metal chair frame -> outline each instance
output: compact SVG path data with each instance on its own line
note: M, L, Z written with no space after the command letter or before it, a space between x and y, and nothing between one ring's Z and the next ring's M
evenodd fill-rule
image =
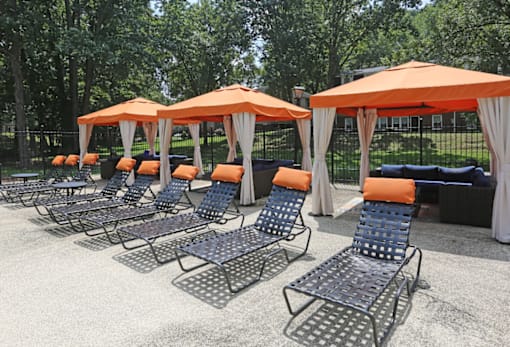
M209 189L199 205L193 212L168 217L141 224L132 225L118 229L117 234L122 245L127 250L132 250L145 246L149 247L156 261L161 264L167 263L173 259L162 260L154 247L154 243L159 239L163 237L177 234L183 232L188 234L193 233L196 237L199 231L209 231L212 224L222 225L241 216L241 227L244 222L244 216L240 211L234 199L236 193L239 187L239 183L235 183L218 181L213 181L212 185ZM130 241L136 241L137 240L143 242L132 246ZM233 206L233 209L228 207Z
M311 304L319 299L359 312L367 316L371 322L374 341L377 347L382 345L396 322L397 307L404 287L410 297L415 290L419 279L422 257L422 251L414 245L409 244L410 223L414 209L413 205L383 202L365 201L361 213L352 244L307 273L284 287L283 292L287 307L291 315L296 316L302 312ZM376 319L370 310L376 301L392 283L396 285L397 289L394 296L392 316L389 324L379 340ZM417 252L419 255L417 269L412 284L402 270L414 257ZM291 291L311 297L297 308L292 307L288 296ZM399 273L402 278L400 284L397 278Z
M48 210L49 216L58 224L70 224L77 232L81 231L81 227L72 221L78 220L83 215L95 211L106 209L110 209L122 207L135 206L148 190L154 179L154 175L138 175L134 183L129 187L127 192L121 197L115 196L108 200L101 200L89 202L85 202L55 207Z
M139 220L147 221L158 214L162 215L175 214L187 209L195 207L186 191L190 186L191 181L178 178L174 178L158 195L155 201L145 204L120 208L111 209L96 211L92 213L86 213L78 219L80 230L85 232L87 236L96 236L104 233L111 244L116 244L121 241L116 241L111 238L110 233L116 230L117 226L123 223ZM92 233L88 230L91 224L101 228L104 231Z
M206 265L211 264L219 268L225 277L229 290L233 293L237 293L261 279L267 262L276 255L282 253L289 264L307 253L311 235L311 229L305 225L301 214L301 210L306 196L306 192L273 185L271 192L255 223L247 226L224 233L218 234L177 247L175 251L176 258L180 267L185 273ZM231 277L226 267L228 263L263 249L268 249L273 248L265 255L257 277L237 288L233 287ZM288 250L279 244L283 241L291 242L295 240L298 235L306 234L306 242L302 252L293 258L289 257ZM186 255L190 255L205 261L189 268L184 265L182 259Z
M84 194L77 194L68 196L64 195L56 197L51 197L43 199L35 199L34 206L39 214L43 216L48 215L51 208L60 205L68 205L83 202L87 202L105 199L110 199L115 196L122 188L130 172L116 170L113 176L108 181L105 187L99 192Z

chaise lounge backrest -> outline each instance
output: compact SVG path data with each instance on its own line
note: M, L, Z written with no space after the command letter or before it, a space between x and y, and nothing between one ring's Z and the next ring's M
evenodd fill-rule
M288 235L292 230L297 220L301 215L301 210L307 193L311 183L311 173L306 171L280 167L273 179L273 187L264 207L259 214L255 223L257 230L278 235Z
M154 202L154 206L159 209L163 210L167 209L172 208L179 202L185 193L186 188L188 188L191 181L195 178L199 171L198 167L187 165L180 165L172 174L173 179L158 195Z
M412 215L414 211L415 191L415 185L413 180L409 179L375 178L368 177L365 181L363 192L364 200L359 222L357 226L353 240L352 247L355 251L367 256L379 259L394 260L403 260L409 243L409 234Z
M232 203L239 187L244 171L244 167L237 165L230 165L218 164L217 166L211 175L212 184L199 205L195 211L200 217L212 220L215 220L223 217L231 203Z

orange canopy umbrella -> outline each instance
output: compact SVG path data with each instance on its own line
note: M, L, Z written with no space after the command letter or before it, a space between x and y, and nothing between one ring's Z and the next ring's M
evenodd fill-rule
M510 77L443 66L430 63L412 61L405 64L390 68L375 74L322 92L311 96L310 103L312 108L336 108L337 113L346 115L355 116L358 108L376 108L378 116L399 116L437 114L458 111L476 111L478 107L477 98L484 98L510 95Z
M311 117L310 111L277 98L270 96L259 91L242 86L238 84L235 84L230 86L218 89L208 93L159 109L157 113L159 118L167 118L178 119L187 118L221 122L224 115L230 115L234 113L248 112L256 115L258 121L283 121L299 119L306 119Z
M109 125L118 125L118 122L122 120L129 121L135 121L139 123L146 122L156 122L157 109L165 107L164 105L142 98L136 98L94 112L77 118L78 124Z

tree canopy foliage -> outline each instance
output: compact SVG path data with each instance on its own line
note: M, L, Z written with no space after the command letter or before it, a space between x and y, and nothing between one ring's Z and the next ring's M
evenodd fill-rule
M170 0L3 0L0 15L0 124L15 124L17 129L36 128L44 124L47 129L75 130L77 116L138 96L149 98L167 104L195 96L232 83L241 83L254 87L265 87L268 93L290 101L292 86L303 85L309 93L315 93L338 84L343 73L355 69L399 64L414 59L496 73L510 74L510 5L507 0L435 0L424 5L418 0L203 0L196 1Z

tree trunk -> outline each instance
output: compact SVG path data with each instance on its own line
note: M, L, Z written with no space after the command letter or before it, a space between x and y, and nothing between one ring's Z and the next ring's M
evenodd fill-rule
M76 131L78 129L76 119L79 115L78 92L78 63L73 51L68 53L69 75L69 84L70 106L71 114L64 117L64 130L72 130ZM65 7L67 31L77 26L75 22L75 18L79 18L79 15L72 8L79 8L79 2L77 1L71 5L69 0L65 0ZM73 149L77 149L79 147L77 135L73 140ZM68 143L65 147L69 146Z
M94 80L94 62L89 58L86 63L85 75L85 79L84 90L82 100L82 110L81 114L88 114L90 111L90 104L91 88L93 84Z
M21 65L22 57L21 37L16 33L12 38L12 44L7 53L13 75L14 85L15 106L16 120L17 140L19 155L19 160L22 168L27 168L30 163L28 153L27 151L28 147L26 139L26 119L24 107L25 99L24 99L23 76ZM16 6L15 1L10 2L14 7Z

